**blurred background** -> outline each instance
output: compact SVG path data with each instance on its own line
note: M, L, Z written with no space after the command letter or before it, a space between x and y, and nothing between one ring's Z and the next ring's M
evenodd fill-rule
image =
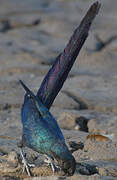
M57 56L64 48L71 36L74 30L79 24L81 20L90 6L95 1L91 0L13 0L0 0L0 136L6 136L7 139L0 138L0 146L1 152L10 150L16 147L17 141L8 140L7 136L20 139L21 135L20 108L23 102L24 91L19 84L18 80L21 79L36 93L40 85L42 80ZM50 112L52 112L59 122L62 128L76 131L80 130L84 132L105 133L110 134L114 133L115 140L117 136L116 128L117 129L117 0L101 0L101 8L93 23L87 39L70 73L68 78L61 91L57 97ZM82 116L80 122L77 120Z

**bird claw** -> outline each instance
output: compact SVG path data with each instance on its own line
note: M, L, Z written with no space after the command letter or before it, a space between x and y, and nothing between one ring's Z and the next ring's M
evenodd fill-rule
M34 166L36 165L32 164L27 163L27 162L24 156L22 149L20 149L20 153L22 158L23 168L23 174L26 169L28 176L32 176L31 175L29 168L30 167L36 167Z
M51 166L53 173L53 175L56 171L56 167L54 163L54 160L50 157L46 155L46 159L43 161L47 163L47 166L51 165Z
M29 168L30 167L33 167L34 169L35 165L36 164L32 164L28 163Z

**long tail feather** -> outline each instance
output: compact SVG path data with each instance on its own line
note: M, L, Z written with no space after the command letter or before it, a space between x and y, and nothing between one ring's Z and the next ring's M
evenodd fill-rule
M100 8L100 4L99 2L95 2L89 9L85 16L78 27L77 27L72 36L66 47L62 53L57 57L53 65L45 77L38 91L37 95L41 100L45 106L49 109L51 106L53 102L63 85L76 59L88 35L88 32L93 21Z

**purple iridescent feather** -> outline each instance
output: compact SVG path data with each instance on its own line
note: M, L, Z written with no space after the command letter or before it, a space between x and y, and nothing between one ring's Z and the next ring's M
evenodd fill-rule
M40 87L37 93L37 95L43 103L48 109L50 108L57 95L61 89L72 67L83 45L88 35L88 32L92 23L93 20L98 12L100 7L98 2L95 2L90 8L78 27L77 27L72 36L70 40L62 53L56 58L54 63L47 74L42 82Z

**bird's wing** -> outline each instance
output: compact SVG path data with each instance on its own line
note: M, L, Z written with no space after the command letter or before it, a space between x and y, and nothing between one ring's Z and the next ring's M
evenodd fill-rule
M60 128L57 122L51 114L47 109L47 108L43 107L43 109L45 108L46 110L46 114L43 114L43 116L40 116L40 112L36 106L34 101L32 100L34 99L30 99L25 101L23 106L22 107L22 122L25 127L26 125L26 128L31 129L34 125L34 127L38 127L38 129L40 129L40 125L42 126L44 130L47 130L51 135L56 137L62 140L62 142L65 142L65 140ZM42 110L42 107L41 108Z

